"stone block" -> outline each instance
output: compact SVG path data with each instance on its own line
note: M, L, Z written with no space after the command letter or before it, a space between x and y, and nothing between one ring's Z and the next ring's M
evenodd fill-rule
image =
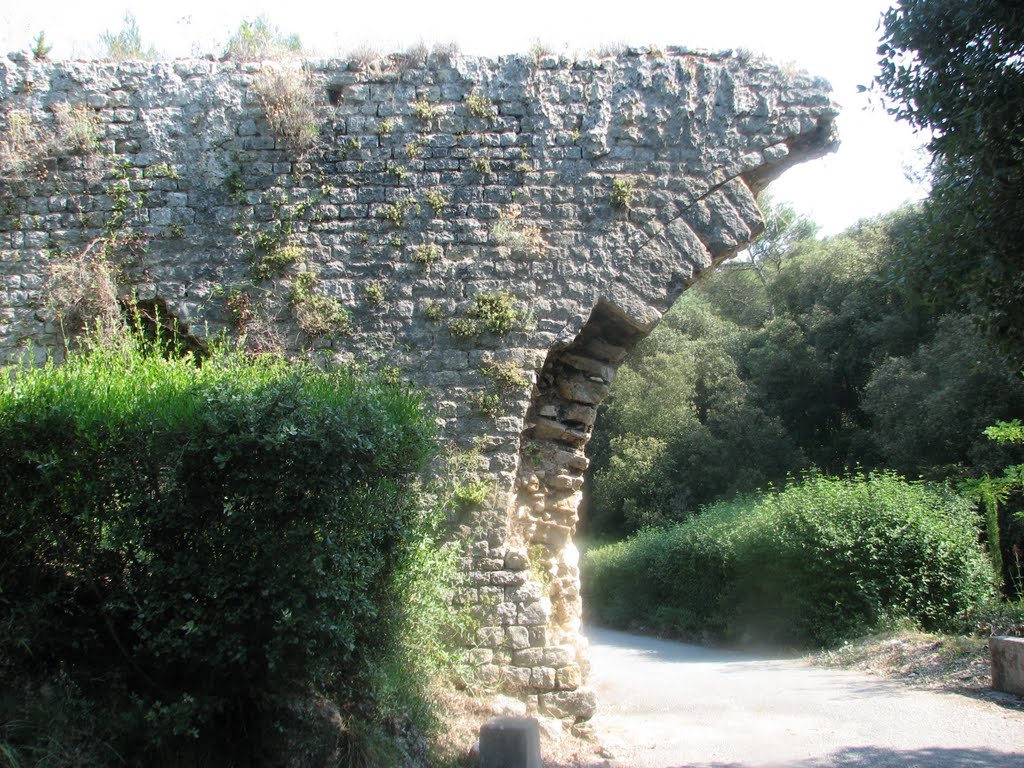
M491 719L481 727L480 738L480 768L542 768L540 745L540 733L538 721L533 718L509 717Z
M608 393L608 385L602 382L596 382L590 379L581 377L574 377L561 380L558 385L559 394L568 400L595 405L600 403Z
M539 708L542 713L558 718L572 718L578 720L589 720L596 713L597 701L596 693L589 689L580 689L573 691L558 691L541 694L539 698Z
M494 626L482 627L477 631L477 642L481 647L496 648L504 644L505 632L504 627Z
M529 565L528 554L525 548L509 548L505 554L504 563L505 568L511 570L523 570L527 569Z
M996 690L1014 694L1024 697L1024 637L993 636L988 639L991 657L992 687Z
M530 667L539 665L543 662L545 649L541 648L527 648L513 654L512 659L513 663L519 666Z
M536 602L524 607L519 613L519 620L517 623L523 626L545 625L549 619L551 614L551 603L546 597Z
M556 689L556 670L546 667L533 667L531 674L530 688L535 691L550 691Z
M530 642L529 631L527 627L511 626L506 629L506 637L508 645L512 650L516 651L530 647Z
M544 649L543 663L547 666L556 667L562 667L574 661L576 657L576 649L570 645L558 645L556 646L550 646Z
M565 690L576 690L582 683L583 677L581 667L575 664L570 664L556 671L556 687Z
M515 666L507 666L504 671L506 683L514 690L527 690L530 686L532 671L529 667Z

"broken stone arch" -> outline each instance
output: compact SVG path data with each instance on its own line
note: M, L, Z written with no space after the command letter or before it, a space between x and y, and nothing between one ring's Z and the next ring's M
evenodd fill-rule
M36 158L40 173L0 186L0 363L21 359L27 341L42 355L63 348L60 325L46 311L48 278L58 260L119 229L118 239L145 249L118 264L123 294L154 301L151 314L187 329L198 348L219 335L240 335L239 317L248 324L248 341L292 355L386 365L425 389L437 412L445 440L481 447L479 474L495 488L492 497L452 529L465 544L468 601L481 623L470 658L481 681L499 683L549 715L586 718L594 709L582 637L577 556L572 540L596 409L623 358L699 274L747 245L764 227L754 195L787 167L835 148L835 108L825 82L745 56L667 48L589 59L511 56L493 60L443 55L385 60L370 70L340 59L302 63L319 137L312 149L276 133L254 85L265 70L293 64L181 60L170 62L40 62L19 53L0 60L0 128L20 120L43 137L56 130L53 105L69 103L94 122L99 142L94 158L74 153ZM520 321L506 334L473 325L476 302L484 296L511 296ZM515 370L517 383L488 414L478 406L491 385L485 370L494 362ZM329 311L313 329L297 306L299 283Z

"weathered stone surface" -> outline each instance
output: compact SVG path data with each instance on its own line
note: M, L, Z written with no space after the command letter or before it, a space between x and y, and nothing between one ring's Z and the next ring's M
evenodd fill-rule
M660 57L633 48L620 56L595 59L506 57L496 61L457 57L386 63L373 76L335 60L304 63L315 107L316 144L302 150L270 125L254 83L267 71L292 64L197 61L107 63L34 61L24 55L0 60L0 127L27 120L46 152L26 159L27 174L5 166L0 187L0 365L29 352L37 363L65 348L61 333L73 326L50 305L49 274L116 230L111 252L123 296L156 302L201 342L221 334L244 340L250 349L385 366L428 391L445 441L480 448L471 470L493 484L488 500L453 532L465 541L464 566L472 582L461 598L481 622L478 676L490 682L505 678L530 695L575 685L586 666L579 630L578 563L572 542L587 442L616 367L699 273L746 244L763 226L754 195L785 168L833 148L835 108L822 82L746 57L668 50ZM292 295L302 273L314 275L313 291L349 313L348 328L310 329ZM65 102L80 110L98 134L98 152L65 154L53 106ZM551 645L576 649L552 680L547 662L505 676L509 652ZM478 298L506 295L517 320L506 334L479 326L473 316ZM542 693L559 717L593 710L592 696ZM488 374L497 362L508 367L515 385L502 389ZM257 267L281 246L289 257L265 273Z
M582 687L574 691L558 691L541 694L539 698L539 706L542 713L558 718L575 718L579 720L589 719L596 712L597 704L597 698L595 693L589 689Z

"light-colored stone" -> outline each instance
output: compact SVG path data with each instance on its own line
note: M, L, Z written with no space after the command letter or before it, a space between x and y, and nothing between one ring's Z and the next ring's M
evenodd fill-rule
M492 714L496 716L513 717L522 717L527 715L527 707L526 703L519 699L504 695L498 694L492 701L490 709Z

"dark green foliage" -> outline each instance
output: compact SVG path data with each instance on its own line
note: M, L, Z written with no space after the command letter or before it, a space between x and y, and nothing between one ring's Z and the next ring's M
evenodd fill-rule
M905 474L923 474L933 479L961 480L966 473L995 472L1005 464L1013 452L985 438L984 431L989 425L1024 412L1024 393L1020 379L1007 373L1003 360L964 316L948 315L940 320L932 338L905 356L887 358L873 370L862 394L862 405L873 425L871 436L885 464Z
M326 692L342 705L367 698L360 690L371 667L394 646L400 626L400 576L423 530L411 484L429 452L431 424L415 393L344 372L325 372L275 359L219 355L200 366L125 347L72 355L65 365L17 371L0 385L0 615L0 661L44 676L62 669L85 696L117 703L104 727L123 753L140 755L175 744L204 744L222 757L246 764L267 747L274 720L291 697Z
M1024 249L1024 220L1018 213L1024 194L1024 74L1020 61L1024 53L1024 11L1016 0L981 0L969 3L952 0L900 0L885 14L883 39L878 50L881 60L877 81L887 99L889 112L932 135L928 145L934 157L933 193L926 205L926 220L916 248L905 254L912 267L925 277L929 293L944 301L959 300L1013 355L1018 366L1024 362Z
M957 480L1016 461L1011 450L984 439L984 427L1024 412L1024 379L1011 376L1003 356L957 308L924 296L918 275L905 272L902 256L913 244L921 213L908 208L824 240L808 239L798 217L785 216L800 237L774 232L776 246L725 267L689 290L622 367L602 411L590 454L593 460L588 532L595 536L624 536L645 526L681 520L704 504L739 493L747 493L811 467L835 474L854 467L894 468L908 476Z
M785 477L787 471L803 465L803 456L783 431L780 422L758 403L755 392L743 381L732 351L746 344L747 331L719 317L700 295L685 296L649 338L640 344L630 362L620 370L599 421L600 427L589 450L594 459L593 487L588 528L592 534L622 536L646 526L681 520L700 506L720 497L746 491Z
M993 594L989 564L977 544L974 506L942 488L904 481L892 474L844 478L810 477L779 492L712 506L688 521L665 530L647 530L628 540L590 551L583 560L584 599L594 619L619 626L639 625L667 634L705 639L823 645L833 643L889 619L907 618L930 630L948 627Z

